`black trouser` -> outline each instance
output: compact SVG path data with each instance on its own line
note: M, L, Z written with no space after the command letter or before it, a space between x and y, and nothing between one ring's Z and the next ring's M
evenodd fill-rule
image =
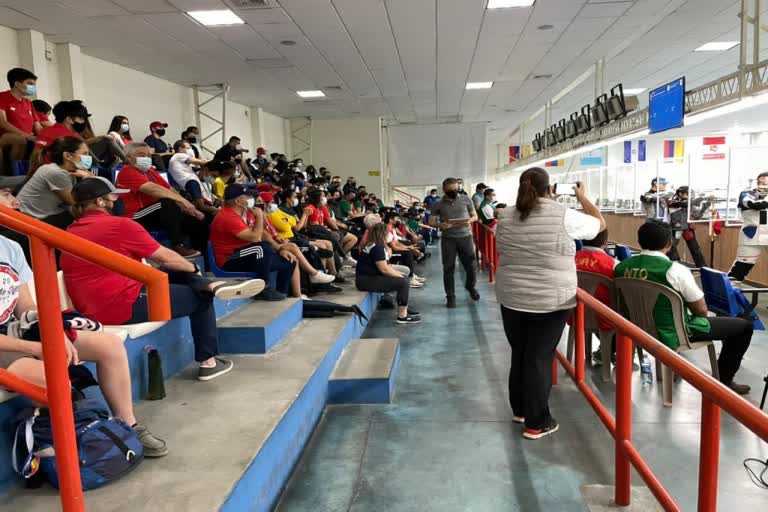
M509 378L509 386L510 404L515 416L525 417L525 426L532 429L543 429L550 418L548 401L552 383L552 365L554 354L571 310L563 310L546 313L530 313L514 310L501 306L504 329L511 348L511 364Z
M397 291L397 300L398 306L407 306L409 297L409 281L407 278L382 275L358 275L356 277L356 286L358 290L363 291L384 293Z
M753 333L753 325L751 321L740 318L720 317L708 318L710 325L710 333L704 333L692 331L689 337L691 342L722 340L722 349L718 361L718 366L721 383L730 384L739 368L743 357L750 344Z
M189 237L192 247L205 254L207 250L207 244L209 236L209 227L207 223L184 213L176 203L170 199L161 199L161 200L136 212L132 218L149 231L163 230L167 232L168 237L172 245L178 245L183 243L184 235Z
M218 355L218 345L216 315L213 301L214 295L207 289L210 281L194 273L169 270L161 267L160 269L168 274L172 318L189 317L195 349L195 361L202 362ZM132 317L125 324L143 323L148 321L147 295L143 288L141 293L134 304Z
M454 276L457 254L466 274L465 288L470 289L474 289L476 285L475 254L475 250L472 235L461 238L451 238L443 236L441 242L441 253L443 269L443 279L446 296L451 297L455 296L454 287Z
M413 253L408 250L403 251L393 251L393 258L397 258L398 264L408 267L410 271L409 273L409 277L413 276L414 260Z
M699 244L694 235L689 239L685 239L686 244L697 268L707 267L706 261ZM679 261L680 257L677 248L680 239L676 237L677 232L673 232L672 246L668 254L669 259L673 261ZM685 238L685 233L684 231L682 238Z
M273 271L277 273L276 290L289 296L291 289L291 281L297 262L290 262L275 251L270 242L260 242L239 249L229 256L221 269L232 272L253 272L259 278L268 281L269 275Z

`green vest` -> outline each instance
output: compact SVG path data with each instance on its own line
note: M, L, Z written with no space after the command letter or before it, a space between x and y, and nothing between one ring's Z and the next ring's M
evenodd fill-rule
M492 202L483 199L478 210L478 216L481 222L486 225L490 224L494 219L494 217L489 218L484 214L483 209L487 204L492 206Z
M615 268L614 275L617 279L622 277L648 280L672 288L666 277L667 272L673 264L669 259L655 256L641 254L625 260ZM653 316L656 324L656 328L660 341L672 349L676 349L680 343L674 327L674 320L670 300L660 295L653 309ZM685 323L688 331L708 333L710 329L710 325L708 319L691 315L687 308L685 308ZM622 314L631 321L631 315L627 312L623 297L619 296Z

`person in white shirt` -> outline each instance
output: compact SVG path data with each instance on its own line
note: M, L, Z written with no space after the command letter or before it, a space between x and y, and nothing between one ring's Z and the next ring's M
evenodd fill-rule
M206 167L209 161L196 157L190 143L184 140L179 140L174 145L174 153L169 162L168 172L175 186L188 194L198 210L209 216L217 215L219 209L215 207L215 198L211 189L212 177L204 182L200 177L198 171Z

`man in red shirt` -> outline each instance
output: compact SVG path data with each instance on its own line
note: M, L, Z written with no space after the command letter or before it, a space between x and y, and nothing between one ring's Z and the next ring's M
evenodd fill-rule
M97 177L80 182L71 192L76 202L75 211L78 220L69 226L68 232L138 261L144 258L156 264L168 274L172 318L189 317L195 348L195 358L199 365L198 380L210 380L231 370L233 366L232 361L219 358L216 316L213 304L214 296L223 300L251 297L265 288L263 280L250 280L233 283L215 282L202 278L196 265L157 243L141 225L127 218L112 215L114 204L128 190L116 189L107 179ZM67 289L76 309L88 317L108 325L134 324L148 321L146 291L140 283L99 266L65 253L60 259Z
M162 230L166 232L174 251L186 258L198 257L207 250L207 244L209 236L209 226L204 221L204 214L172 188L168 183L152 166L152 153L149 146L142 142L133 142L125 146L127 164L120 170L117 180L117 186L129 190L123 197L125 208L124 216L133 219L148 230ZM189 239L193 248L186 247L183 242L186 235Z
M10 89L0 93L0 154L0 169L3 169L3 174L8 174L8 170L3 168L6 159L13 160L24 160L30 153L35 139L35 135L41 128L39 121L39 116L34 109L31 101L25 96L36 96L36 76L31 72L22 68L13 68L6 74Z
M611 256L605 252L608 240L608 234L606 229L597 235L593 240L583 241L584 246L582 250L578 251L575 255L577 270L582 271L590 272L602 275L612 279L614 278L614 269L618 262ZM610 306L609 290L605 286L601 286L596 290L595 297L603 303ZM591 354L596 364L602 364L602 353L599 349ZM608 330L612 329L611 324L600 318L600 328ZM615 353L615 343L614 341L612 352Z
M211 241L217 265L229 272L252 272L258 277L266 279L271 272L277 272L276 289L268 287L254 299L276 301L285 299L290 290L295 275L298 280L298 271L295 257L286 248L276 252L267 236L263 211L255 206L255 199L244 185L235 183L227 186L224 193L224 204L211 224Z

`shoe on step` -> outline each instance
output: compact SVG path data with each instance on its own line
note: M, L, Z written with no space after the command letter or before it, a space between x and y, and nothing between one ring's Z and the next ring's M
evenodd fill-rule
M552 418L550 418L547 423L546 426L541 429L532 429L526 426L522 435L527 439L534 440L540 439L556 432L559 428L557 421Z
M424 283L419 281L412 278L411 277L409 284L410 288L422 288L424 287Z
M409 314L405 317L398 317L396 321L399 324L417 324L421 322L421 318Z
M447 297L446 307L450 309L452 309L456 308L456 301L455 297Z
M215 359L215 365L211 367L199 366L198 376L198 380L203 381L208 381L225 374L232 370L234 365L233 361L216 357Z
M165 441L154 436L146 426L137 423L132 428L144 448L144 456L147 458L157 458L166 456L169 452Z
M187 259L193 259L197 258L201 256L200 252L191 248L186 247L180 244L172 247L172 250Z
M480 295L478 291L476 289L472 288L471 289L467 289L469 293L471 298L473 301L477 301L480 299Z
M732 381L732 382L725 385L728 387L738 395L746 395L751 391L751 387L747 385L737 383Z
M314 284L327 284L333 282L336 278L333 276L326 273L322 271L317 271L317 273L309 276L310 282Z
M265 289L266 285L265 281L261 279L250 279L248 280L221 282L214 287L212 291L215 297L221 300L230 300L250 298L259 294Z
M281 301L286 299L286 295L268 286L263 289L262 292L252 297L254 300L275 301Z
M357 262L354 258L350 257L352 256L346 255L343 261L344 265L346 265L352 267L356 267L357 263Z
M408 308L408 316L419 317L420 319L421 315L420 312L417 311L410 308Z

